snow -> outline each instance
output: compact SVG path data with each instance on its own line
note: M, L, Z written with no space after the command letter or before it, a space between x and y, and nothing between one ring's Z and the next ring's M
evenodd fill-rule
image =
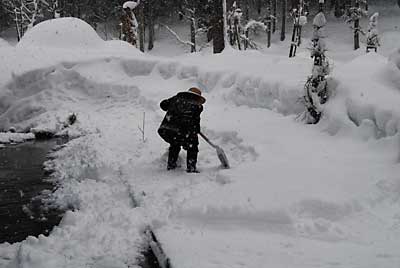
M394 63L400 71L400 48L390 56L390 61Z
M132 10L138 6L140 2L140 0L136 1L128 1L124 2L123 6L123 10L124 9L128 8Z
M396 53L388 60L388 49L381 54L344 51L352 46L344 42L339 43L337 51L331 46L330 54L336 64L329 82L334 94L324 108L324 116L317 126L309 126L295 120L304 108L298 100L302 96L304 83L312 68L312 61L306 48L294 59L287 58L287 46L276 46L267 51L227 51L219 55L209 55L206 51L172 58L144 55L125 43L118 41L107 42L94 38L90 46L84 33L95 33L80 21L73 20L77 25L71 39L55 33L53 29L68 26L62 19L32 28L26 40L16 47L0 48L0 55L8 64L0 66L0 126L6 128L13 126L18 130L31 129L46 129L58 133L68 131L78 137L53 155L54 159L46 163L47 169L55 171L53 178L59 186L46 202L68 210L61 223L48 237L28 238L20 243L0 245L0 266L9 268L20 267L136 267L146 240L142 232L146 226L151 225L175 267L333 267L397 267L400 263L399 197L400 193L399 171L400 73L395 64L400 53ZM201 88L207 100L202 117L202 129L210 139L225 150L232 166L230 170L221 170L214 150L201 140L198 166L201 174L186 174L183 155L182 168L171 172L164 171L167 146L156 133L164 114L158 107L159 101L194 86ZM61 128L70 112L77 113L77 123L67 129ZM138 127L142 124L144 111L146 115L145 143ZM382 31L393 39L398 38L398 32ZM328 41L335 42L338 35L328 33ZM381 15L380 28L385 18ZM63 43L71 42L71 48Z
M18 143L23 142L29 140L31 140L35 138L34 134L30 133L18 133L4 132L0 132L0 144L14 143Z
M80 19L74 18L57 18L59 19L50 20L42 22L27 32L17 46L21 48L34 47L48 47L69 48L73 48L77 47L80 48L84 47L88 48L92 48L102 44L102 40L90 25Z
M1 38L0 39L0 47L9 47L10 45L7 41Z

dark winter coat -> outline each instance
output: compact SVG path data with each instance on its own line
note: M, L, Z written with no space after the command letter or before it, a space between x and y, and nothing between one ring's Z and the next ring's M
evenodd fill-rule
M167 112L158 131L159 134L164 140L172 145L181 145L185 150L192 149L197 150L198 142L198 137L197 135L200 131L200 115L203 110L203 106L198 101L196 96L186 92L181 92L175 96L162 101L160 104L161 109Z

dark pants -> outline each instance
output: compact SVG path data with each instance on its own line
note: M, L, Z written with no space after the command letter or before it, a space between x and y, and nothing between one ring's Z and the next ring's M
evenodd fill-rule
M176 163L178 159L181 147L187 151L187 171L191 172L196 171L197 158L198 152L198 138L196 133L186 132L182 133L168 129L160 128L158 131L161 137L170 144L167 169L175 169L177 165Z
M168 162L167 169L175 169L177 165L176 163L178 159L180 150L181 150L181 145L177 144L171 144L169 149ZM197 146L193 146L192 148L187 148L187 170L190 171L195 171L196 169L197 160L198 150Z

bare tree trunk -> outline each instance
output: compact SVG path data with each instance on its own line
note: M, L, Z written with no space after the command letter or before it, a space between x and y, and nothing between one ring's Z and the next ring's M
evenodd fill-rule
M155 33L154 28L154 14L152 6L151 5L148 9L149 15L148 13L149 23L148 21L149 32L148 49L149 51L153 49L154 47L154 37Z
M238 19L235 19L234 22L234 34L233 32L234 38L234 42L236 42L238 49L241 50L241 40L239 32L239 23Z
M271 38L272 18L271 16L272 0L268 0L267 13L267 47L269 48L271 45Z
M192 42L191 49L191 53L196 52L196 24L195 26L196 22L194 17L192 17L191 16L190 22L191 22L190 26L191 34L191 44ZM194 16L194 14L192 15Z
M20 4L19 13L20 17L19 18L19 26L20 40L24 34L24 18L22 14L23 6L23 2L24 1L20 0Z
M339 18L341 15L340 4L339 0L334 0L334 13L335 17Z
M283 41L285 40L286 30L286 18L287 0L281 0L282 4L282 21L281 32L281 36L280 40Z
M360 24L359 19L356 19L354 22L354 50L356 50L360 48L359 39L359 30ZM357 0L355 2L355 8L359 8L360 6L359 1Z
M17 35L18 42L20 41L22 36L20 27L19 22L19 20L17 10L15 6L14 10L15 16L15 23Z
M297 24L294 24L293 28L292 37L292 44L291 44L289 56L290 58L295 56L297 48L296 40L297 28L298 27Z
M272 14L274 18L273 17L272 24L272 32L275 33L276 31L276 25L277 19L276 21L277 15L277 0L273 0L272 7Z
M213 0L213 7L214 12L213 17L213 27L212 31L213 39L213 52L216 53L220 53L224 50L225 46L225 42L224 15L223 1L226 1L224 0Z
M144 6L144 1L141 1L138 7L139 9L139 47L142 52L146 51L145 50L145 25Z
M261 14L262 4L262 0L257 0L256 4L257 2L257 10L258 14Z

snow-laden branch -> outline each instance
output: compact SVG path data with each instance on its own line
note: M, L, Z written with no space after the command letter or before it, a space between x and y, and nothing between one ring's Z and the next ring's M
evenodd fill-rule
M185 45L193 46L195 45L191 42L186 40L182 40L176 32L174 31L168 26L164 24L160 24L160 25L165 27L179 42Z

